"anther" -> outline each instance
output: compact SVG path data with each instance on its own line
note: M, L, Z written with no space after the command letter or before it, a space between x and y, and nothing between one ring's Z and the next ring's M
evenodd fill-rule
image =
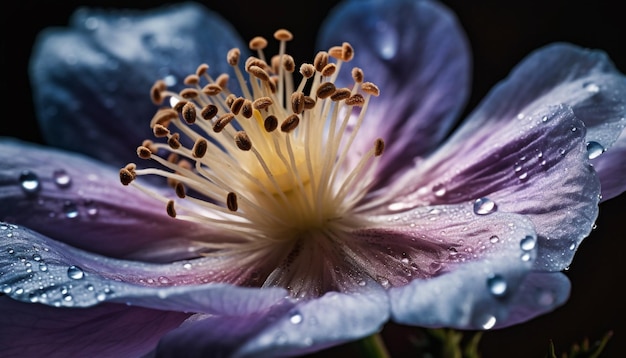
M241 114L246 118L251 118L253 114L252 101L248 99L244 99L243 106L242 104L241 110Z
M291 104L293 113L301 113L304 109L305 105L304 98L304 94L301 92L293 92L291 96Z
M232 107L232 105L237 97L233 94L231 92L226 98L224 102L228 108Z
M185 198L186 196L186 190L184 184L180 183L182 182L177 182L174 186L175 191L176 195L180 198Z
M340 88L335 91L329 98L333 101L340 101L349 98L351 95L351 90L346 88Z
M167 137L170 133L169 129L164 126L160 124L156 124L153 128L153 133L155 137L159 138L163 137Z
M315 56L313 65L316 70L317 71L321 72L324 67L328 64L328 53L324 51L320 51Z
M251 65L247 70L250 74L264 82L268 82L269 80L269 74L264 70L260 67L255 65Z
M289 41L293 39L293 36L291 32L285 29L279 29L274 33L274 37L276 40L283 41Z
M119 174L120 182L125 186L130 184L136 177L135 171L128 168L129 164L124 168L120 169Z
M234 49L229 50L227 54L227 61L229 65L233 66L237 66L239 62L240 56L241 54L239 49L237 48L232 48Z
M336 86L331 82L325 82L321 84L320 84L316 92L317 97L323 99L324 99L332 95L336 90Z
M342 60L343 56L342 57L343 51L341 46L332 46L328 51L329 56L330 56L338 60Z
M260 110L265 109L272 105L273 103L272 99L269 97L262 97L255 99L255 100L252 105L254 109Z
M190 74L185 78L183 82L185 85L194 86L198 84L199 84L200 80L198 75L194 74Z
M138 146L136 152L139 158L144 159L150 159L152 154L152 153L149 148L148 148L144 146Z
M325 66L324 66L320 72L321 72L322 76L329 77L333 75L335 73L336 69L336 65L334 63L330 63Z
M179 94L182 98L189 99L193 99L198 97L199 95L198 90L194 88L186 88L182 90L181 90Z
M147 148L152 152L150 153L157 153L158 149L157 147L152 140L147 139L142 142L142 146L146 147Z
M167 203L166 207L166 211L169 216L173 218L177 217L176 216L176 213L173 200L169 200Z
M380 138L377 138L375 142L375 148L374 155L377 157L383 154L384 149L385 145L384 141Z
M274 115L270 115L264 119L264 127L265 129L268 133L274 131L278 126L278 120L276 116Z
M193 157L198 158L203 158L206 153L208 149L208 143L206 139L204 138L198 138L195 142L193 147L192 149L192 153Z
M348 42L344 42L341 47L342 49L342 60L345 62L351 61L354 56L354 51L352 47Z
M208 64L202 64L198 66L196 70L196 75L199 77L205 75L207 72L209 67Z
M162 104L162 103L164 99L162 95L162 92L166 90L166 85L164 81L162 80L157 80L152 86L150 91L150 95L151 99L154 104L158 105Z
M160 124L166 127L168 126L171 121L178 118L178 114L174 109L168 108L162 108L164 109L159 109L155 114L152 119L150 125L152 127L157 124Z
M285 70L290 73L294 72L295 70L295 62L292 56L285 54L283 57L282 65Z
M222 88L223 90L227 88L229 79L229 75L227 74L221 74L216 78L215 83L216 84Z
M234 139L235 139L235 143L239 149L243 151L247 151L251 150L252 146L252 144L246 132L244 131L240 131L238 132L237 132Z
M217 95L223 91L222 87L216 84L212 83L211 84L207 84L207 85L203 87L202 92L207 95L209 96L213 96Z
M251 56L246 59L244 67L246 71L250 71L249 70L251 66L256 66L264 70L268 70L271 68L270 67L265 61L253 56Z
M300 72L304 78L311 78L315 73L315 68L313 65L305 63L300 66Z
M169 137L167 142L171 149L179 149L181 145L180 142L180 134L178 133L174 133Z
M193 103L189 102L182 108L181 114L183 118L188 124L192 124L195 122L196 118L196 111L195 106Z
M256 36L258 37L255 37L249 41L249 48L252 50L262 50L266 48L268 43L266 39L260 36Z
M213 126L213 131L217 133L221 132L230 122L234 119L235 115L231 113L226 113L218 118L215 122Z
M292 131L297 127L299 123L299 119L298 115L294 114L293 114L289 116L281 123L281 131L287 133L291 132Z
M304 99L304 108L307 109L311 109L315 107L316 102L313 98L309 96L305 96Z
M353 80L357 83L362 83L364 78L364 74L361 68L356 67L354 68L353 68L351 72Z
M212 104L208 104L202 109L200 115L201 113L202 118L206 120L209 120L216 116L218 112L218 107Z
M231 106L230 107L232 113L236 115L238 115L244 103L245 99L242 97L238 97L233 101Z
M237 195L233 192L229 192L227 195L226 202L227 208L231 211L237 211L238 209Z
M361 84L361 89L366 93L374 96L378 96L380 93L378 87L374 84L370 82L365 82Z
M174 110L178 113L182 113L183 107L189 102L185 100L181 100L177 102L176 103L172 108Z
M362 95L357 93L351 96L345 100L345 104L351 106L363 106L365 101L363 96Z

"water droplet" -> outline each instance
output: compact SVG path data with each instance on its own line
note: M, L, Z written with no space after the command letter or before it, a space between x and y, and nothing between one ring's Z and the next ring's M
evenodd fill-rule
M521 174L517 177L521 180L522 180L522 181L527 179L528 178L528 174L529 173L525 172Z
M19 179L20 184L23 191L27 194L35 194L39 192L41 188L40 182L38 176L33 172L29 171L25 171L20 174Z
M162 284L166 284L170 283L170 279L164 276L160 276L158 279L158 281Z
M444 196L446 193L446 189L444 185L442 184L438 184L434 186L433 185L432 190L435 196L440 197Z
M48 269L47 265L45 263L41 263L39 266L39 270L43 272L46 272Z
M68 268L67 273L68 277L75 280L79 280L84 278L84 272L80 267L73 265Z
M533 236L529 235L526 235L520 242L520 246L522 250L527 251L534 249L536 242L535 238Z
M378 275L377 280L383 288L389 288L390 286L390 281L386 278Z
M602 145L597 142L593 141L589 141L588 143L587 141L587 148L588 158L590 159L594 159L601 155L605 150L605 149Z
M524 252L520 257L522 261L526 262L530 261L531 257L530 253L526 252Z
M63 205L62 211L66 218L75 218L77 217L79 213L78 208L76 204L70 201L66 201Z
M473 206L474 213L478 215L485 215L490 214L496 211L497 210L497 206L495 202L488 198L484 197L482 198L476 199Z
M484 314L486 315L481 316L479 320L477 321L479 325L481 328L486 330L490 329L494 327L496 323L496 319L493 315L489 314Z
M294 311L290 313L290 315L289 319L292 324L300 324L303 320L303 316L298 311Z
M592 93L597 93L600 91L600 87L596 84L592 82L587 82L583 84L583 88L589 92Z
M53 173L53 178L56 185L61 188L67 188L71 186L71 178L68 173L64 170L62 169L58 169L60 170L55 170Z
M499 237L495 235L494 235L490 237L489 241L492 243L497 243L499 241Z
M183 268L187 270L190 270L192 267L191 263L185 263L184 265L183 263Z
M492 275L488 277L487 281L487 285L489 289L490 292L495 296L502 296L506 294L507 290L507 284L505 279L500 275L495 274L497 275Z
M10 248L8 248L7 251L7 253L12 255L13 254L15 253L14 249Z
M571 251L574 251L575 250L577 246L576 242L572 242L569 247L570 252Z
M33 258L34 261L41 261L42 259L41 255L37 254L33 254L32 258Z

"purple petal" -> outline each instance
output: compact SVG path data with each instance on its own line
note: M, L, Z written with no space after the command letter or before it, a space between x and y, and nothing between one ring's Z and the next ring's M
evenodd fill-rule
M453 14L438 3L427 1L397 1L375 2L354 1L345 2L333 11L322 28L319 47L324 49L349 41L355 49L355 58L344 66L363 68L366 81L370 81L379 86L381 93L378 98L372 98L363 127L350 153L358 154L368 150L376 138L382 137L386 142L385 153L378 169L379 173L394 173L411 165L414 158L432 150L447 134L467 99L470 82L470 64L468 43L460 26ZM389 174L380 174L380 184L391 178ZM343 85L351 84L354 80L343 77ZM346 77L351 72L343 70Z
M386 293L375 283L370 282L361 292L343 293L330 292L317 299L301 301L287 301L268 310L245 316L204 316L195 320L190 320L180 327L165 336L158 348L157 357L173 357L183 350L192 357L203 357L210 355L241 357L279 357L300 355L367 336L379 331L388 318L389 308Z
M214 283L212 270L221 271L227 267L236 268L236 263L225 258L213 259L202 259L164 264L151 264L113 259L88 253L49 239L37 233L14 225L0 223L0 287L3 293L16 300L60 307L88 307L105 302L122 302L129 305L184 312L197 312L213 314L242 315L249 314L263 307L270 307L286 297L287 291L277 288L257 289Z
M33 356L60 357L105 357L137 357L145 354L155 347L162 335L180 325L190 314L162 311L115 304L106 304L85 309L58 308L15 301L7 297L0 297L0 345L3 355L9 357L29 357Z
M72 16L70 28L49 28L40 35L35 45L30 65L30 72L38 118L45 140L51 145L86 154L110 163L121 166L134 159L135 148L143 139L153 137L148 124L156 110L150 99L150 88L157 79L164 78L178 88L185 76L195 72L198 65L208 61L212 75L232 70L225 60L226 52L233 47L246 48L232 27L219 16L198 4L187 3L166 6L148 11L128 10L111 11L81 8Z
M191 241L197 236L211 234L210 229L171 219L166 213L163 203L136 190L123 186L119 181L119 170L74 154L13 140L0 140L0 220L26 226L63 242L98 253L120 257L140 256L148 260L171 260L197 256L199 248ZM142 235L137 234L137 228L141 228ZM152 251L149 255L144 251Z
M591 160L600 179L602 191L602 202L615 197L626 191L626 130L625 130L609 150ZM593 156L593 149L598 153L606 149L598 147L592 148L596 144L589 143L588 148Z
M561 270L568 266L579 244L590 232L598 212L599 181L588 162L584 126L567 106L556 106L528 112L523 118L512 118L475 129L471 135L466 132L455 136L433 156L417 164L416 169L406 175L393 186L400 191L392 196L396 199L387 203L387 210L402 210L419 205L471 201L486 198L494 202L498 210L528 215L536 226L540 242L540 257L535 266L542 270Z

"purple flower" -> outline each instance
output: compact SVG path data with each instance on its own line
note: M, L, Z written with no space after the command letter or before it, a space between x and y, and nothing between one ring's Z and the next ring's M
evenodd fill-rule
M220 17L195 4L176 5L144 13L78 10L69 29L49 29L35 46L31 69L37 110L45 138L54 149L3 137L0 141L0 301L0 343L7 355L27 354L143 356L151 353L170 357L183 350L194 356L298 355L374 334L389 320L415 326L484 329L511 326L550 311L567 301L570 285L562 270L569 265L577 248L594 226L599 202L619 195L626 189L626 79L603 53L563 43L550 45L531 54L449 135L467 99L470 73L468 44L454 16L434 1L346 2L336 8L320 31L319 48L325 50L308 65L293 64L281 45L278 65L274 67L268 50L252 51L257 62L230 50L248 48ZM278 41L289 49L288 32L277 32ZM149 102L152 83L161 79L151 92L160 110ZM298 71L311 78L300 83Z

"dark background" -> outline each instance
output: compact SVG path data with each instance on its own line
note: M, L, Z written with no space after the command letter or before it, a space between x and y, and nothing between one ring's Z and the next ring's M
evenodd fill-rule
M626 194L602 204L596 230L584 241L567 273L573 284L572 295L567 304L552 313L510 328L485 332L480 347L483 357L545 357L550 340L554 341L557 353L567 351L572 344L588 338L592 340L600 339L610 329L614 334L602 357L617 357L626 352L624 321L625 311L622 294L625 281L626 236L625 223ZM473 93L467 108L472 109L492 86L507 75L511 68L533 49L554 41L568 41L582 46L604 49L622 72L626 72L626 23L618 1L483 1L452 0L443 2L455 12L466 31L474 54ZM78 6L149 8L167 1L45 1L24 0L11 3L12 8L5 7L2 12L3 33L1 46L3 101L6 110L0 120L0 135L9 135L36 142L42 142L33 111L27 65L35 35L43 28L49 26L65 26L71 13ZM290 52L298 63L311 60L316 32L319 24L336 1L311 2L287 1L248 2L239 0L203 1L208 7L220 13L238 28L245 41L258 34L270 38L275 29L283 26L293 32L297 40L290 44ZM392 357L415 357L410 340L419 333L417 329L389 324L382 333ZM356 351L352 343L313 356L350 355Z

